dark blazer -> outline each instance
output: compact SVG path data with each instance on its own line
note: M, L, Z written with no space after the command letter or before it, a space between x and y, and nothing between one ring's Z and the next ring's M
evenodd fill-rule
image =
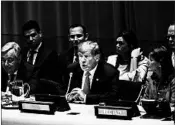
M67 68L68 65L73 63L73 57L75 52L73 51L75 51L75 47L72 47L66 51L62 52L59 56L59 59L62 64L63 65ZM77 57L78 57L78 56L77 55Z
M28 75L31 79L28 80L30 81L29 83L31 87L31 94L33 93L37 93L43 90L49 90L46 88L42 88L45 87L41 85L40 79L44 79L53 81L55 82L61 87L63 83L62 80L62 67L59 62L58 57L58 56L57 52L52 50L45 45L44 40L39 50L38 54L36 58L35 65L30 65L32 64L27 63L27 54L29 50L29 48L24 48L24 50L22 52L22 60L23 60L25 65L27 69L27 73ZM52 90L48 91L51 92ZM64 95L64 92L63 93Z
M67 84L69 80L69 77L68 66L73 63L73 60L75 48L73 47L72 47L67 50L61 53L60 54L58 58L59 58L59 62L62 67L63 71L62 74L63 72L64 76L63 79L64 83L66 83L64 87L64 89L67 89ZM78 59L78 56L77 57Z
M119 72L112 66L111 65L104 62L99 62L98 66L95 72L91 87L90 92L86 97L86 103L89 104L98 104L99 102L103 102L103 101L112 99L116 99L118 98L117 95L118 90L117 86L117 82L119 77ZM72 79L71 80L69 92L71 92L73 88L77 88L75 87L81 88L82 82L83 71L81 69L78 63L76 63L69 66L69 71L73 73Z

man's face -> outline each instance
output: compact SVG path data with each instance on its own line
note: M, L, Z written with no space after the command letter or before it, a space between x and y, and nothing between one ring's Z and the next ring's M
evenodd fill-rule
M116 50L118 54L122 54L128 52L129 51L129 47L127 43L123 38L124 37L118 37L116 40Z
M89 48L82 48L81 51L78 52L79 61L81 69L84 71L90 71L91 70L97 65L98 61L97 55L95 56L91 54L91 49Z
M11 50L6 53L7 54L2 55L1 62L2 66L6 72L12 74L17 70L20 63L20 59L15 56L14 54L14 50L12 48Z
M31 29L26 31L25 30L24 35L27 40L27 43L29 47L34 49L40 44L41 40L42 34L37 32L35 29Z
M85 36L85 34L83 32L83 28L81 27L74 27L76 28L72 28L68 31L70 32L69 37L69 41L73 43L74 46L76 46L81 42L87 39Z
M175 50L175 25L170 25L169 29L168 27L168 32L167 36L169 47L174 50Z

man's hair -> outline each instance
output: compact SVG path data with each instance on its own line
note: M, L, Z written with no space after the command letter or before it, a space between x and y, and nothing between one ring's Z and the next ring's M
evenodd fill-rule
M93 55L101 54L100 49L100 48L97 42L89 40L88 40L86 41L85 41L79 44L78 47L78 51L82 51L80 50L84 47L90 48L92 56Z
M30 30L30 29L34 29L39 33L40 32L40 28L38 23L34 20L30 20L24 24L22 28L22 32L24 36L24 32Z
M13 49L14 50L14 54L16 57L17 59L19 57L21 53L21 49L18 43L11 41L13 42L8 42L4 45L2 46L1 51L1 55L3 55L7 53L8 52Z
M77 27L81 27L83 30L83 34L86 35L87 31L85 26L81 24L74 24L70 26L68 32L69 35L70 33L70 29Z

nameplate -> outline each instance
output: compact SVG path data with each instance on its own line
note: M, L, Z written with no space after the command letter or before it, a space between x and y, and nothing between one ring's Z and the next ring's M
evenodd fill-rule
M132 109L131 107L127 107L117 106L119 107L115 106L94 106L95 110L95 114L97 118L108 118L123 119L131 119L132 115Z
M20 101L19 104L19 109L23 112L39 113L44 114L54 114L56 110L56 106L55 106L54 102L48 102L34 101Z
M101 115L108 115L121 116L127 116L127 111L126 110L114 109L102 109L98 108L98 114Z

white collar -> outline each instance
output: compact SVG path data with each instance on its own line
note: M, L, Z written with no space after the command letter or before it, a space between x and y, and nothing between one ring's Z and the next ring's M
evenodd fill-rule
M16 75L17 75L18 70L17 70L12 74ZM8 76L12 75L9 73L8 72Z
M89 72L92 77L92 79L97 68L98 64L93 68L93 69L89 71ZM86 73L88 71L83 72Z
M40 44L38 46L34 51L38 52L40 47L41 47L42 43L41 41ZM31 52L31 49L30 50Z

